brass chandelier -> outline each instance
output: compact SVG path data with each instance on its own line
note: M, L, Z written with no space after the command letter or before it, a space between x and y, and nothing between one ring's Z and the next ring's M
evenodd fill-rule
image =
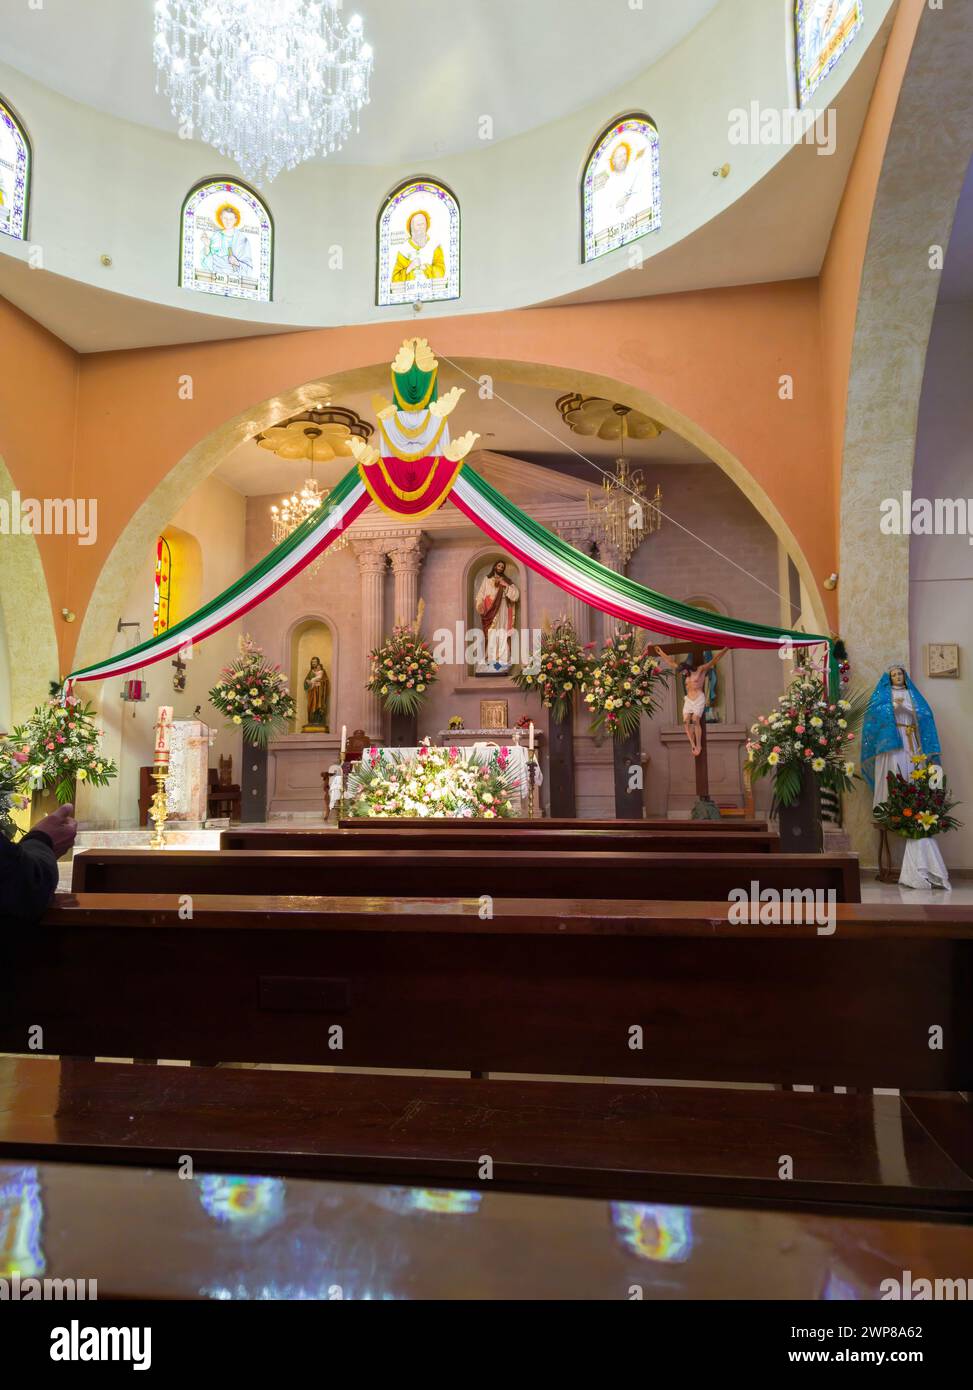
M645 538L660 530L662 521L662 493L659 485L650 498L642 468L632 468L624 455L625 438L642 440L659 437L664 427L649 417L626 406L600 398L572 393L558 398L556 405L566 425L577 434L608 440L619 439L621 452L614 465L614 474L604 476L599 494L594 498L588 492L587 507L599 545L608 547L618 555L623 571Z

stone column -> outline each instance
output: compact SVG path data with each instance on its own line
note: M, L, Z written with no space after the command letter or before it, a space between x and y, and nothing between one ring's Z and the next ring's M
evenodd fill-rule
M362 649L361 671L362 701L362 727L370 738L377 739L383 737L384 717L380 696L363 689L370 672L369 653L382 643L384 615L384 591L386 567L386 542L381 540L351 542L360 569Z
M428 539L420 530L400 536L388 541L388 553L391 559L394 579L394 598L393 615L395 624L409 625L415 620L419 599L419 580L422 563L429 546Z

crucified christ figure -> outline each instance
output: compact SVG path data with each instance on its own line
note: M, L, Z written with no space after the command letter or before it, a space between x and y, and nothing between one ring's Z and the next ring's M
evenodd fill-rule
M708 661L695 668L683 668L686 682L686 692L683 708L683 720L686 733L694 757L700 756L702 749L702 720L705 713L706 703L705 682L708 675L728 649L724 648ZM679 672L680 666L660 647L656 645L655 650L664 663L674 672Z

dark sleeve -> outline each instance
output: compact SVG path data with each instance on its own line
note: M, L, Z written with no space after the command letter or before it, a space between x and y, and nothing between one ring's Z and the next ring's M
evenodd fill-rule
M14 843L0 834L0 916L27 920L42 917L58 887L58 868L51 840L42 832L32 832L19 843Z

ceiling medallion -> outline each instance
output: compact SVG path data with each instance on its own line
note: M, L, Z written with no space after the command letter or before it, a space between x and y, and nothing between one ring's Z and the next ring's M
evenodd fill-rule
M361 107L368 103L373 52L364 40L362 19L354 14L345 25L340 18L341 0L188 0L155 0L155 39L156 91L165 91L181 132L203 140L234 160L253 183L270 183L281 170L339 150L358 124Z

